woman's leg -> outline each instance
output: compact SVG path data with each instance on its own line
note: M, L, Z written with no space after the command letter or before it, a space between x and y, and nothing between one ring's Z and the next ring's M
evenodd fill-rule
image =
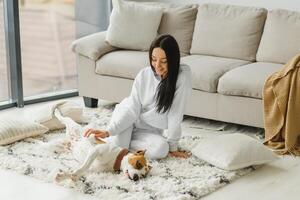
M133 124L121 132L114 136L109 137L104 139L107 143L111 143L111 142L115 143L118 147L129 149L133 128ZM122 119L120 118L125 117L119 114L125 112L121 109L125 109L119 104L117 104L113 112L110 120L109 125L112 123L121 121Z
M137 131L133 133L132 140L130 144L130 149L135 151L138 150L146 150L145 156L150 159L159 159L164 158L168 155L169 149L169 145L166 139L161 135L157 133L151 133L150 130L147 132L137 130Z
M112 136L114 139L115 144L120 147L123 148L129 149L130 144L133 130L133 125L130 126L130 127L126 129L122 132L115 136Z

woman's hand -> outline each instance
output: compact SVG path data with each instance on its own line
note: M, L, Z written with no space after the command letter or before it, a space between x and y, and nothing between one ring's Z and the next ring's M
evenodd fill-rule
M169 156L173 157L182 158L187 158L191 156L191 153L186 151L171 151L173 152L169 152Z
M85 137L89 137L90 135L94 135L95 138L104 138L109 137L109 132L108 132L104 130L97 130L93 129L89 129L85 132L84 132L83 136Z

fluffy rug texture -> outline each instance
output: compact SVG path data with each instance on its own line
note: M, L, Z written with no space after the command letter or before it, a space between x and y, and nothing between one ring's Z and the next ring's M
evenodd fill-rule
M226 171L215 167L193 156L187 159L168 158L150 162L153 167L148 177L137 182L131 181L121 174L99 172L90 170L76 182L68 181L61 182L60 184L66 187L72 188L83 193L92 195L101 199L188 199L198 199L228 184L234 180L256 169L258 167L250 167L234 171ZM65 137L65 129L55 131L33 138L28 138L22 141L9 145L0 147L0 168L7 169L48 182L54 183L54 176L60 170L71 170L80 164L72 157L71 152L65 151L59 151L48 148L46 144L54 141L61 140ZM232 132L241 132L260 139L263 135L262 129L258 129L190 117L186 117L183 123L183 137L180 141L180 148L186 150L190 150L204 137L209 137L216 134L224 134ZM95 127L102 128L108 123L115 104L103 103L98 109L85 109L85 115L91 118L91 126Z

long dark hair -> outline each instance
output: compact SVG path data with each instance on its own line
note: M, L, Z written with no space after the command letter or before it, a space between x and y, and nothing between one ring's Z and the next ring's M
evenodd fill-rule
M152 65L152 55L153 49L158 47L164 50L166 55L168 72L166 77L161 80L157 88L156 95L156 109L159 114L161 111L164 113L169 110L172 104L174 97L176 89L176 84L179 70L180 62L180 53L178 44L174 37L168 34L164 34L158 36L152 43L149 50L149 58L151 67L154 73L156 74L154 67Z

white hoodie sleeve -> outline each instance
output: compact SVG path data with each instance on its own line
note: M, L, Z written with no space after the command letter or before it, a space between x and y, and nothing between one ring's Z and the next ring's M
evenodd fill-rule
M178 78L176 86L176 89L172 105L168 113L168 134L167 139L170 148L169 151L177 151L178 149L178 142L181 136L181 123L183 119L183 115L185 110L186 104L192 89L191 78L191 71L189 67L186 67L184 71L180 72L183 73Z
M139 73L136 77L133 83L131 92L130 96L124 99L118 104L116 106L112 117L106 129L109 133L111 136L116 135L120 133L124 130L131 126L138 118L140 114L141 110L141 104L139 96L139 92L138 92L140 87L141 73Z

